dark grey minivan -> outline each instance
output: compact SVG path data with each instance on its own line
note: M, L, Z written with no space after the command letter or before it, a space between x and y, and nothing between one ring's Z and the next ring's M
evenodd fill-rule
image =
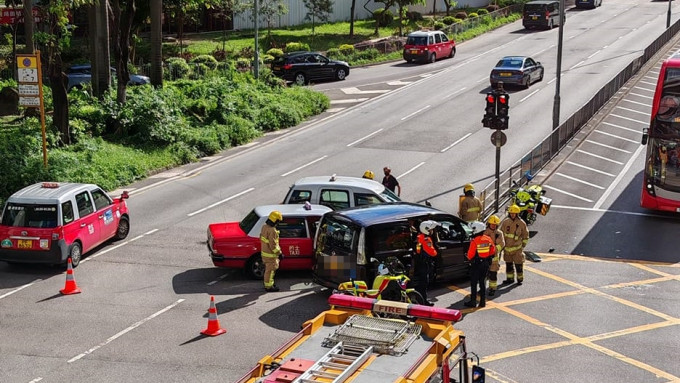
M561 16L563 21L567 21L563 12L560 8L560 2L557 0L540 0L536 1L531 1L524 4L523 11L523 26L527 29L535 28L550 29L559 25Z
M412 203L400 202L394 203L364 206L326 213L320 221L315 240L315 258L313 268L313 278L316 283L331 288L336 288L341 283L354 279L366 281L370 286L376 274L375 265L368 261L372 258L383 260L390 256L397 256L407 267L412 264L411 260L414 250L417 233L416 229L423 220L435 220L442 225L436 229L435 244L438 251L435 280L447 280L468 275L469 265L466 255L469 245L471 232L466 223L454 215L429 207Z

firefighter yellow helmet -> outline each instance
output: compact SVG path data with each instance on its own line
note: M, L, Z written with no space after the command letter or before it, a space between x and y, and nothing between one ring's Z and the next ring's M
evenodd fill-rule
M373 180L374 178L374 172L373 172L370 170L366 170L363 175L363 178L369 179Z
M274 223L275 223L282 220L282 215L280 211L275 211L277 210L273 211L269 214L268 219Z
M512 204L508 209L508 213L511 214L518 214L520 213L520 209L519 206Z
M501 221L499 217L495 215L492 215L488 218L487 223L488 224L499 225Z
M470 191L474 191L474 187L471 183L467 183L469 184L464 185L463 191L466 192Z

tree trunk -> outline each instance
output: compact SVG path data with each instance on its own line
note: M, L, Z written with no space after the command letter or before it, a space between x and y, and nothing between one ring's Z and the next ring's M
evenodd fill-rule
M71 141L69 125L69 110L66 86L68 80L62 69L63 64L60 54L52 52L48 55L54 59L48 64L48 76L51 85L53 101L53 124L60 133L60 138L63 144L70 145ZM50 48L51 50L56 48Z
M351 5L350 24L350 30L349 35L350 39L354 37L354 16L355 10L356 0L352 0Z
M34 53L34 44L33 39L34 25L34 21L32 11L32 0L23 0L24 31L26 43L25 53ZM16 41L16 35L15 38Z
M150 41L151 39L151 71L150 76L151 84L156 87L162 87L163 83L162 52L162 27L161 23L162 19L162 0L150 0L151 34Z
M114 55L116 62L117 78L118 82L117 91L117 103L124 104L126 100L126 91L127 85L130 79L129 69L128 68L131 24L136 9L135 0L129 0L123 3L124 9L122 9L120 0L111 0L113 25L112 25L114 49Z
M94 95L98 98L102 98L105 92L107 92L111 85L110 57L109 20L108 14L109 4L109 0L99 0L95 5L95 16L94 20L96 24L95 29L96 32L94 40L94 56L95 60L92 63L92 75Z

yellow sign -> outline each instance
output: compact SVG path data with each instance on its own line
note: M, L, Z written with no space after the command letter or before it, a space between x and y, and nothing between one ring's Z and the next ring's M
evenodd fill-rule
M17 55L17 61L18 69L31 68L37 68L37 63L36 56L23 56Z

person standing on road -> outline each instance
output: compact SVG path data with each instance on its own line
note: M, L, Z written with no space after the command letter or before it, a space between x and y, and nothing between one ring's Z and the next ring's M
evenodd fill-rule
M401 187L397 179L392 174L391 176L391 171L390 167L385 166L383 170L384 172L384 177L382 181L382 184L388 189L394 193L396 188L396 193L399 197L401 192Z
M433 307L434 303L430 302L427 295L427 290L430 280L429 280L432 269L434 265L434 261L438 253L433 243L434 229L440 225L437 221L428 220L423 222L419 225L420 232L417 237L416 248L416 253L414 269L414 275L418 282L415 289L420 293L424 300L424 304Z
M477 292L478 285L480 298L479 307L485 307L486 293L486 278L492 258L496 252L494 241L488 236L484 234L486 226L483 222L475 221L469 224L472 231L473 238L468 249L467 257L471 264L470 273L470 281L471 291L470 300L463 304L468 307L476 307L477 303Z
M514 269L516 269L517 275L517 284L520 285L523 283L523 271L524 255L523 251L528 242L529 236L529 232L526 223L519 217L520 209L517 205L511 205L508 209L508 216L501 224L501 230L503 233L505 241L504 256L504 260L506 264L506 280L502 283L505 285L514 283L515 278Z
M489 236L494 241L496 250L492 258L492 261L489 270L489 283L488 296L494 296L497 288L497 277L500 266L500 255L505 245L505 242L503 232L497 227L501 222L500 217L493 215L488 218L486 229L483 234Z
M266 292L275 292L280 290L274 283L274 276L276 271L279 267L279 263L283 256L279 243L279 232L276 228L277 224L282 221L282 214L278 211L272 211L269 215L267 221L263 224L260 235L261 245L261 256L265 266L264 279L264 287Z
M460 202L458 215L462 219L468 223L475 221L478 221L483 208L480 199L475 196L475 192L473 184L467 183L463 189L464 193L464 197Z

